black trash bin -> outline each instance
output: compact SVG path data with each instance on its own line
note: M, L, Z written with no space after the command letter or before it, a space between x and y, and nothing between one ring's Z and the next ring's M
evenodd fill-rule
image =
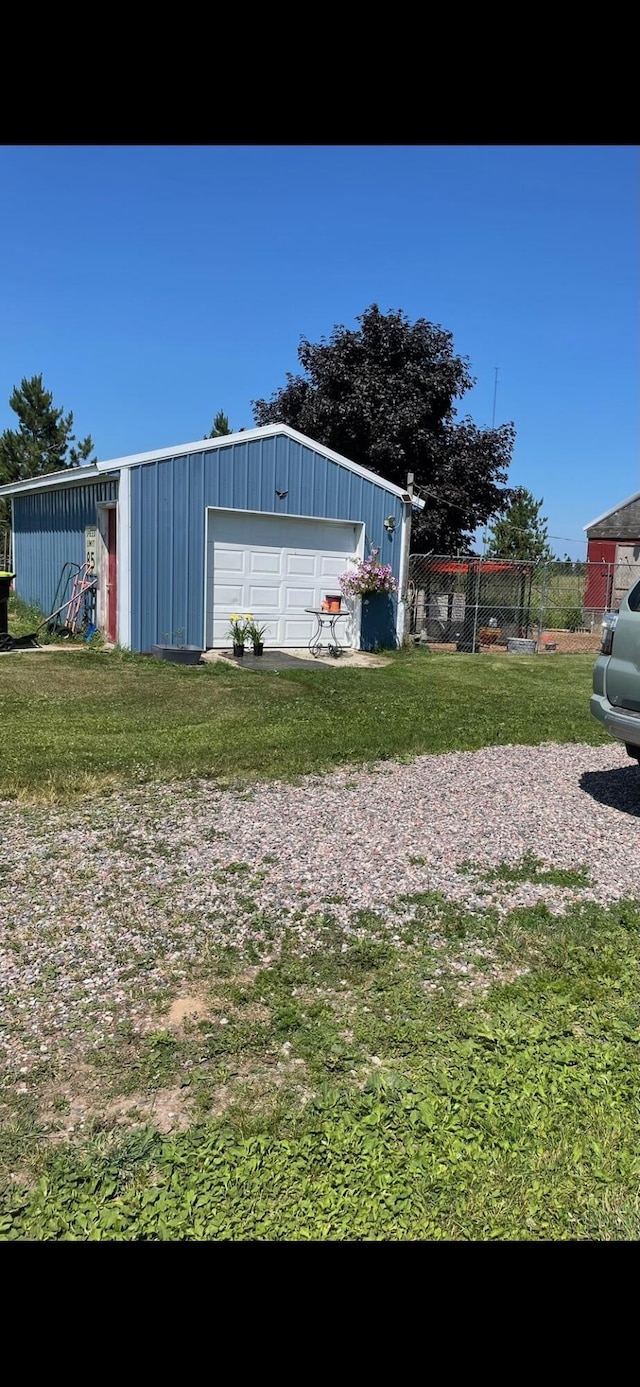
M9 600L10 586L16 574L5 571L0 571L0 637L8 635L8 604Z

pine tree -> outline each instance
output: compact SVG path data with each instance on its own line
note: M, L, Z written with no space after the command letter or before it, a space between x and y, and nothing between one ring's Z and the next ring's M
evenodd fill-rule
M14 387L8 403L18 419L18 428L6 429L0 436L0 484L7 484L81 465L91 460L94 445L90 435L79 441L73 432L73 413L64 414L63 409L55 407L52 393L44 388L41 374L30 378L23 378L19 387ZM6 519L9 509L5 502L1 518Z
M215 416L210 434L204 437L214 438L226 435L232 432L228 417L221 409Z
M547 519L540 514L544 499L537 501L528 489L521 487L516 489L514 498L502 517L495 520L490 529L490 537L486 552L488 556L514 560L551 560L553 556L548 540Z

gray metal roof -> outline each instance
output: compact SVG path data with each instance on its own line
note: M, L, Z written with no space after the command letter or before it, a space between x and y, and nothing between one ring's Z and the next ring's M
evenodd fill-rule
M587 532L597 525L640 499L640 490L600 515L583 527L584 531Z
M67 469L59 473L51 473L0 487L0 495L14 495L25 491L42 490L79 481L95 479L99 476L119 472L122 468L142 465L163 459L196 453L277 435L285 435L407 502L411 499L404 489L365 468L284 424L273 424L218 437L132 455L97 463L84 468ZM425 504L421 498L415 497L412 502L414 509L423 509Z

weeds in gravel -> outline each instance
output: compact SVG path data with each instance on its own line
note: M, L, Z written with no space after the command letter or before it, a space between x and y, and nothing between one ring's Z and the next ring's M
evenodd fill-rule
M426 906L438 904L444 900L443 894L435 890L426 890L409 893L400 894L397 898L399 904L404 905L409 905Z
M174 1084L182 1071L195 1120L188 1130L165 1137L145 1128L126 1135L97 1130L81 1148L41 1148L28 1183L7 1182L0 1203L0 1239L626 1239L638 1235L640 1044L640 905L574 905L561 917L540 906L503 915L467 911L463 930L451 930L451 906L433 903L415 910L411 945L394 944L397 916L379 915L345 935L328 913L316 917L312 948L303 947L294 930L286 932L278 958L251 972L233 950L209 988L209 1013L174 1034L164 1027L144 1037L124 1034L138 1089ZM7 1152L18 1174L26 1152L14 1129ZM114 1053L113 1087L129 1084ZM23 1133L38 1120L33 1105L25 1115Z
M502 862L497 867L487 871L475 864L463 861L458 870L476 872L487 882L499 881L511 884L529 882L571 888L577 888L589 886L591 882L591 875L587 867L565 868L550 867L531 852L526 852L517 863Z
M264 778L291 778L350 762L363 764L392 759L406 762L420 753L471 749L500 744L538 744L545 741L601 743L606 736L588 714L592 656L564 656L553 662L534 657L511 662L499 657L439 656L411 650L398 652L383 669L287 671L251 679L218 663L190 669L121 652L109 654L82 648L73 652L0 660L0 722L12 730L0 749L0 786L3 797L48 804L144 781L211 777L220 785Z

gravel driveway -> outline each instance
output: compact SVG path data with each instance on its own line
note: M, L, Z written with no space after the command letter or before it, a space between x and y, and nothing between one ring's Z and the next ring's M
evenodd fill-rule
M385 763L372 770L347 769L296 784L264 783L247 792L221 791L208 782L144 788L78 807L22 810L6 804L0 867L0 1043L9 1072L27 1074L35 1064L80 1054L126 1020L143 1026L163 1005L227 943L262 959L274 955L283 923L297 930L302 949L314 947L314 915L330 911L344 930L367 926L354 913L404 908L398 898L434 890L479 910L492 903L502 910L540 900L561 912L569 899L607 901L640 894L640 771L617 746L547 745L541 748L501 747L470 753L423 756L408 764ZM465 861L486 868L502 861L516 862L528 850L552 866L590 868L591 885L575 889L529 883L480 885L479 873L459 870Z

